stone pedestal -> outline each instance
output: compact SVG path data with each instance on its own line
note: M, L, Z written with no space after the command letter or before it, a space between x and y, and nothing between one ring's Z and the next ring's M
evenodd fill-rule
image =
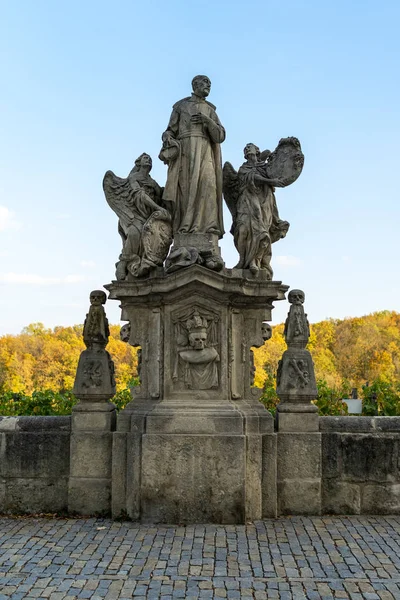
M288 348L284 353L278 367L277 380L277 393L281 401L277 408L278 450L277 476L278 482L278 514L304 514L317 515L321 513L321 435L319 431L319 423L318 408L312 402L318 395L312 358L310 353L306 348L310 334L308 321L303 308L305 296L301 290L291 290L288 297L291 307L285 324L284 333Z
M115 407L112 403L96 404L79 404L73 408L70 454L70 473L68 497L68 511L73 514L88 515L106 515L110 513L111 507L111 491L112 437L116 422L116 412Z
M72 416L72 425L70 449L70 473L68 493L68 513L83 515L106 515L110 513L111 507L112 436L116 426L116 406L108 401L115 394L114 367L110 356L107 351L95 345L82 352L79 362L74 387L74 393L81 401L73 407Z
M279 515L321 515L321 433L285 433L279 432L278 439L277 463L278 511Z
M287 287L262 277L244 276L230 269L220 274L196 265L168 275L155 274L150 278L133 282L114 282L107 287L111 297L121 301L122 319L130 322L130 343L141 348L140 371L141 387L134 390L134 399L118 417L117 431L114 435L113 456L112 513L115 517L126 514L133 519L156 522L193 523L198 522L237 523L277 514L276 479L273 475L276 463L276 436L271 415L258 401L259 392L252 387L251 347L263 345L262 322L270 320L274 300L283 299Z

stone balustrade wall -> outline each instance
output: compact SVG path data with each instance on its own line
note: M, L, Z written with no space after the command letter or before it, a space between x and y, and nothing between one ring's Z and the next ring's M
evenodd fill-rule
M0 417L0 513L14 514L29 513L62 513L67 511L68 503L68 485L70 465L70 442L71 416L26 417Z
M319 419L322 444L322 514L400 514L400 417L349 417L323 417ZM0 417L0 513L12 514L33 513L65 513L68 508L68 487L70 471L70 452L71 418L67 417ZM279 436L285 436L285 444L290 443L291 433L276 433L271 436L277 436L279 449ZM278 469L268 469L268 476L275 474L279 481L279 458ZM280 490L274 480L269 488ZM293 433L293 445L298 435ZM278 512L281 505L278 497ZM308 507L304 506L305 514Z

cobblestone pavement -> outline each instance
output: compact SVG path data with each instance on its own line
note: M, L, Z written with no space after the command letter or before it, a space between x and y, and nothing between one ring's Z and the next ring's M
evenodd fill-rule
M0 600L40 599L69 600L75 599L110 600L133 598L139 600L161 598L165 600L208 598L303 599L400 600L400 517L330 517L316 518L295 517L262 521L242 526L197 525L193 526L151 526L100 519L0 518Z

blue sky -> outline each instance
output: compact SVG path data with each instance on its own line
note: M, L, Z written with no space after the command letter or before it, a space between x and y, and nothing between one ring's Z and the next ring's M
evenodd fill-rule
M292 223L287 237L273 246L274 278L306 292L306 307L310 321L361 315L382 309L400 310L400 279L397 266L400 254L398 173L400 128L399 41L400 2L288 0L284 2L170 1L137 2L3 0L0 4L0 63L2 86L0 102L0 334L17 333L30 322L41 321L47 326L81 323L87 310L89 292L111 281L120 248L117 219L105 201L102 190L103 173L110 168L119 176L127 176L135 158L144 150L154 157L153 177L164 186L167 168L157 159L161 135L167 124L173 102L190 94L190 82L195 73L207 74L213 83L210 97L228 134L222 147L223 159L240 166L243 146L251 140L263 148L274 149L280 138L293 135L300 139L305 157L304 172L294 185L276 191L280 217ZM233 267L238 258L229 232L221 241L226 266ZM106 306L110 322L119 322L119 304L111 300ZM281 301L273 313L273 324L283 321L289 305ZM226 211L225 230L230 231L230 216Z

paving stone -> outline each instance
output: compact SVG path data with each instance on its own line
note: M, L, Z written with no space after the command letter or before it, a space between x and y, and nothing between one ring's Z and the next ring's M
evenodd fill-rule
M222 598L244 598L290 600L308 599L313 600L400 600L400 517L355 517L297 517L261 521L245 526L200 525L184 527L158 527L128 523L118 523L105 519L44 519L32 518L16 519L0 518L0 600L128 600L154 600L160 598L164 600Z

